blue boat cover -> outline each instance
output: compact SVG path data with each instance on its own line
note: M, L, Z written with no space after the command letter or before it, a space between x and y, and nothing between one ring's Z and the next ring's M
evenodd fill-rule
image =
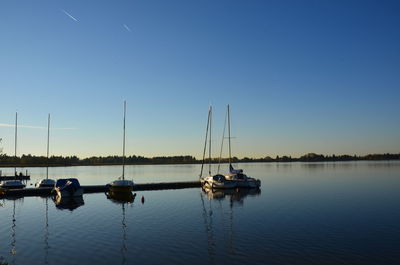
M80 188L80 184L78 180L74 178L71 178L67 179L58 179L56 183L56 187L58 187L60 191L65 190L72 192L74 192L78 189Z
M232 165L230 163L229 167L230 173L233 174L238 174L243 173L243 170L241 169L234 169Z

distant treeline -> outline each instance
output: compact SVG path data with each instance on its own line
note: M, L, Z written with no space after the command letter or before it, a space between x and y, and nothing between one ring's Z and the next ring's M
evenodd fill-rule
M119 165L123 163L123 157L119 156L114 156L100 157L95 156L81 159L76 156L50 156L48 162L46 157L42 156L23 155L17 158L4 154L0 156L0 167L12 167L16 165L19 167L50 166L78 166L101 165ZM236 163L243 162L310 162L333 161L347 161L370 160L400 160L400 154L371 154L363 156L352 155L330 155L326 156L319 154L309 153L298 158L293 158L290 156L277 156L274 158L268 156L263 158L251 158L245 157L241 159L234 157L232 158L232 162ZM164 156L148 158L146 157L133 155L125 158L125 163L130 165L135 164L139 164L143 165L150 164L191 164L202 163L202 160L199 160L192 156ZM211 163L218 163L220 159L212 159ZM224 158L220 161L224 163L228 162L228 158ZM205 163L209 163L207 159Z

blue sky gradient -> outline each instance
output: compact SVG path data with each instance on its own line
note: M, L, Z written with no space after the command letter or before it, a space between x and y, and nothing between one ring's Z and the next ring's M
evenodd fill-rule
M231 103L232 112L233 152L237 157L258 157L282 155L298 156L310 152L326 154L400 153L400 1L254 1L211 0L199 1L176 0L166 1L56 1L52 0L24 1L0 0L0 134L4 153L13 154L14 130L1 124L13 124L16 109L21 125L46 126L48 112L52 114L51 154L87 156L121 154L122 136L122 102L127 99L127 154L150 156L190 154L200 159L209 103L214 106L213 143L216 157L220 146L226 104ZM18 153L46 155L46 129L20 128Z

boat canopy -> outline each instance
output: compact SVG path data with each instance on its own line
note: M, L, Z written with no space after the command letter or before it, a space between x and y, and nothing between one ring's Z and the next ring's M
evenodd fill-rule
M234 169L232 165L230 163L229 169L231 174L239 174L243 173L243 170L241 169Z

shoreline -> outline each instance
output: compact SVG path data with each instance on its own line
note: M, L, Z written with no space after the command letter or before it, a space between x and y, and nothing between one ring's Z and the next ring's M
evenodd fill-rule
M383 161L400 161L400 159L360 159L338 160L322 160L304 161L296 159L288 161L231 161L236 164L261 163L312 163L329 162L327 163L336 162L347 162L368 161L372 162ZM37 164L15 165L13 164L0 165L0 169L3 168L23 168L32 167L30 168L45 167L53 168L60 167L78 167L101 166L122 166L122 163L94 163L92 164L57 164L55 165ZM197 162L179 163L125 163L125 166L140 165L140 166L145 165L201 165L203 161L195 161ZM211 164L218 164L218 162L211 161ZM228 164L229 162L224 161L220 164ZM205 163L206 164L210 163L207 160Z

